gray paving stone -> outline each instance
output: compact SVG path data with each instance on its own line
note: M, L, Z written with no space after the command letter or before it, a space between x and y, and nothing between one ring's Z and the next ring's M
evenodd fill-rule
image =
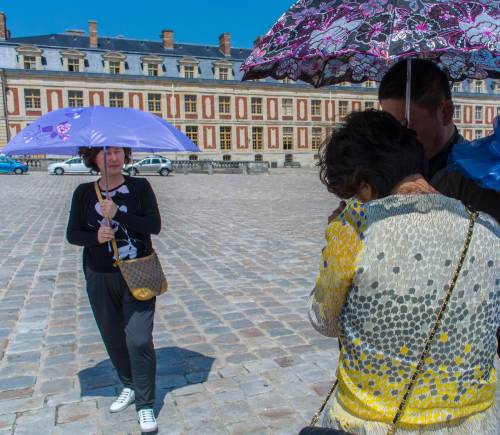
M189 175L169 177L168 189L161 177L150 177L166 225L164 231L152 239L169 276L170 291L157 300L154 337L158 352L157 403L160 434L213 433L248 434L270 434L291 433L305 424L333 378L339 351L335 341L321 336L310 327L307 317L307 296L315 278L327 217L338 203L323 187L314 171L301 170L263 177ZM103 346L85 291L81 269L81 249L66 243L65 232L70 195L77 185L90 179L83 176L53 177L35 172L25 177L2 177L2 189L13 193L14 202L0 211L3 228L0 234L0 384L14 378L32 377L37 380L23 392L34 397L0 399L0 411L7 426L17 412L16 433L89 435L139 433L134 406L119 414L109 415L108 408L121 387ZM4 234L10 234L9 249L4 249ZM17 220L9 207L15 207Z

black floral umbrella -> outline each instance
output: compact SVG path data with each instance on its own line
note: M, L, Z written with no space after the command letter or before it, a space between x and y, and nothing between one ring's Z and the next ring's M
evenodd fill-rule
M499 23L500 16L499 1L483 0L474 1L418 0L299 0L282 15L265 36L261 38L243 65L244 80L272 77L276 79L288 78L308 82L317 87L348 81L357 83L369 80L378 81L392 64L402 59L416 57L432 59L439 63L452 80L500 78L500 40Z

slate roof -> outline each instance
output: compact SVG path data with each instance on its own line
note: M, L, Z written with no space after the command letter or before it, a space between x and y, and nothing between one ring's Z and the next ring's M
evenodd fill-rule
M164 56L190 56L198 58L226 58L220 51L218 46L174 43L174 49L164 49L161 41L136 40L118 37L98 37L98 48L90 47L89 36L79 36L68 34L49 34L45 35L12 38L5 42L20 44L28 44L41 47L62 48L71 48L83 50L96 50L115 51L127 53L152 54ZM231 55L227 59L243 61L250 55L251 49L231 48Z

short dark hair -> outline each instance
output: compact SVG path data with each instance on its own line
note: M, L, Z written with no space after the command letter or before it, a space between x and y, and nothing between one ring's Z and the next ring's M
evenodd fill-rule
M79 147L78 154L82 159L85 165L89 168L97 172L100 171L98 167L95 162L95 159L98 153L103 150L103 147ZM129 164L131 161L131 148L123 147L125 158L124 160L125 164Z
M411 74L411 101L424 108L431 110L436 109L443 100L452 100L450 83L445 72L439 68L437 64L431 60L419 59L412 59ZM406 96L407 59L400 61L391 67L381 80L378 93L379 101L391 99L405 100Z
M370 183L378 198L388 196L393 188L406 177L418 173L426 175L427 169L427 163L423 147L417 140L415 132L403 126L392 116L386 112L374 110L368 110L363 112L354 112L347 116L344 123L334 131L329 141L324 144L320 152L320 159L318 163L320 170L320 179L327 187L329 191L344 199L354 196L359 190L363 182Z

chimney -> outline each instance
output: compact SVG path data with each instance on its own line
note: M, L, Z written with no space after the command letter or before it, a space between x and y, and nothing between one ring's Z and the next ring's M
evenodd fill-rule
M174 47L174 32L171 30L162 30L161 36L162 38L163 48L168 49L173 49Z
M225 33L221 34L219 37L219 50L222 52L224 56L231 56L230 33Z
M89 43L91 48L96 48L98 47L97 26L97 22L93 20L89 20L88 23Z
M0 12L0 40L5 40L9 39L10 33L7 28L7 18L5 14L6 13Z

